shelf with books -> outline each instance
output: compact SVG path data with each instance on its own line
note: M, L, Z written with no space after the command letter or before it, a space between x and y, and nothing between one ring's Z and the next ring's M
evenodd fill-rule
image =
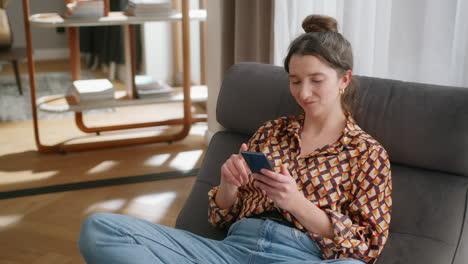
M72 27L95 26L103 26L133 24L142 24L146 22L169 21L176 21L182 19L182 13L178 12L168 16L129 16L124 13L126 12L110 12L109 16L94 18L65 18L57 13L41 13L33 15L29 18L31 25L43 27ZM206 10L202 9L197 10L189 10L189 20L202 21L206 20Z
M94 109L98 109L119 107L137 105L153 104L174 103L178 102L182 103L184 100L182 89L182 87L174 87L174 91L168 96L150 96L136 100L129 97L126 91L116 91L114 94L114 99L109 100L109 99L90 101L88 102L78 103L74 96L68 95L51 95L40 97L36 100L36 103L38 110L50 112L64 112L71 111L80 112ZM196 85L191 87L191 99L192 103L205 102L207 101L207 86L201 85Z
M194 10L189 10L189 0L182 0L181 13L170 13L166 11L166 15L148 16L146 10L133 10L138 16L128 16L122 12L109 12L109 0L104 0L103 17L87 18L83 17L79 18L72 17L78 13L64 15L71 16L67 18L57 13L47 13L31 15L30 11L29 0L22 0L28 59L28 68L31 91L30 95L32 108L35 141L39 152L63 152L80 151L131 145L164 142L170 142L186 138L193 122L207 122L207 116L194 116L192 112L192 102L206 101L207 94L206 86L192 86L190 79L190 20L197 20L203 22L206 18L206 9ZM129 81L126 91L119 91L109 95L111 99L114 94L114 99L93 100L87 97L86 103L82 102L78 104L73 96L53 96L36 98L36 88L31 25L43 27L66 27L68 31L70 58L70 71L72 75L72 81L80 80L81 74L79 38L79 27L94 26L121 25L123 29L123 33L126 68L126 74ZM156 21L178 21L182 23L172 23L181 29L182 45L182 68L183 79L182 87L176 90L172 95L163 97L154 97L138 96L138 91L135 79L136 69L135 25ZM175 134L144 137L134 137L130 135L124 139L114 140L103 140L96 142L68 144L67 141L53 145L46 145L41 142L37 110L46 110L50 106L57 105L58 100L62 105L62 111L74 111L76 125L82 132L99 134L100 132L125 130L170 125L182 125L181 130ZM92 109L147 104L167 103L168 102L181 102L184 115L180 118L154 122L144 122L124 124L109 126L87 126L84 122L83 111Z

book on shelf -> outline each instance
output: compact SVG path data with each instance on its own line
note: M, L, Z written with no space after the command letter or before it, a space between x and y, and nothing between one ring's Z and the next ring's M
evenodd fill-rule
M77 102L81 104L84 103L89 103L99 101L110 100L114 100L114 89L113 85L109 80L105 79L92 79L90 80L78 80L73 82L72 94Z
M151 76L145 75L136 75L135 78L135 82L138 94L140 98L157 97L168 97L172 95L174 89L166 83L162 81L158 81L154 80Z
M62 16L65 18L98 18L104 16L104 0L68 0L66 6L66 11Z
M172 1L168 0L129 0L127 7L126 15L133 16L157 17L167 17L173 14L175 12L172 8Z

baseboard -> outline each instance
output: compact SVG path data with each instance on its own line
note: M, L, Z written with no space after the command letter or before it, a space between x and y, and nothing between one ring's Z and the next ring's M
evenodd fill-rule
M68 59L70 54L69 53L69 49L67 48L58 48L54 49L35 49L34 52L34 58L36 61L45 60L65 59Z

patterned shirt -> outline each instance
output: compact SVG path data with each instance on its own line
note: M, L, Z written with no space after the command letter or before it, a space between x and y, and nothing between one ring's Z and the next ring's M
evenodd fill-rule
M330 218L334 231L334 237L330 239L307 231L293 215L275 206L265 193L253 185L253 177L249 178L249 183L240 187L237 198L232 207L224 209L218 207L215 201L218 186L209 191L209 221L213 226L226 227L240 219L257 215L267 211L278 210L286 220L294 224L296 228L308 234L322 250L324 259L351 258L358 259L370 264L375 263L388 238L392 203L391 195L392 187L390 164L387 153L379 143L359 127L349 113L342 135L338 141L318 149L304 157L300 157L301 132L304 124L304 115L285 117L269 121L262 125L247 143L249 151L265 153L275 166L275 171L279 173L281 164L286 164L299 189L303 192L305 197L325 212Z

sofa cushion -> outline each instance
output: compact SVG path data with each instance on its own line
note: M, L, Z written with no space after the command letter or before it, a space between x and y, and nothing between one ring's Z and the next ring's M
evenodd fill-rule
M210 184L197 180L193 186L190 194L182 210L179 214L176 221L175 228L186 230L198 235L209 238L218 240L222 240L226 234L226 230L221 230L210 225L208 221L208 192L213 186Z
M466 264L466 263L468 259L468 230L467 232L468 226L468 218L467 214L468 208L466 208L465 211L464 227L461 231L461 237L460 242L456 250L455 258L454 259L453 264ZM466 198L468 202L468 192Z
M242 63L232 66L226 73L219 93L216 112L216 116L219 123L228 130L250 135L254 133L263 123L281 116L298 114L302 111L295 101L288 89L289 83L288 75L283 68L266 64L250 63Z
M388 151L391 161L412 166L448 172L462 176L468 177L468 89L462 88L413 83L384 79L365 77L359 77L360 84L358 93L361 103L361 112L356 116L356 120L363 129L378 140Z
M428 238L393 232L391 232L388 240L383 251L378 259L377 264L423 264L434 263L432 264L452 263L454 249L453 246L445 244L445 243Z
M393 198L392 218L390 228L390 233L397 233L410 235L433 240L455 248L458 242L463 225L467 203L466 199L467 195L468 179L439 172L403 166L392 164L393 186L392 200Z

